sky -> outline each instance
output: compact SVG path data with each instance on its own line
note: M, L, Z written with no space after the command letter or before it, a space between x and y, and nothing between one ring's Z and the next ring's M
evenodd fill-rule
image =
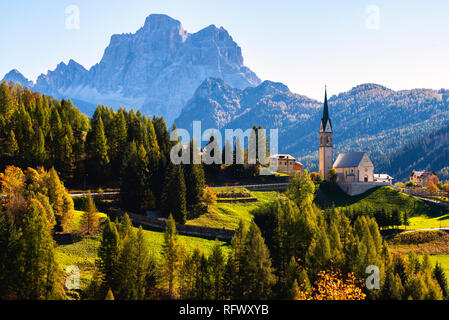
M291 91L323 101L324 84L327 84L329 95L338 94L362 83L377 83L395 90L417 88L449 88L449 0L416 1L412 0L377 1L351 0L318 0L314 1L288 0L166 0L162 1L148 0L70 0L0 0L0 79L10 70L16 68L29 79L36 80L38 75L54 69L59 62L73 59L88 69L100 61L112 34L133 33L143 25L146 17L152 13L163 13L181 21L184 29L192 34L209 25L223 26L241 47L246 66L253 70L261 79L281 82L287 85Z

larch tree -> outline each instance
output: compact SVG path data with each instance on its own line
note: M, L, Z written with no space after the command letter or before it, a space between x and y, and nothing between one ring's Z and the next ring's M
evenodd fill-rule
M175 289L176 281L179 272L182 265L182 258L181 253L177 239L176 224L171 214L166 223L166 228L164 236L164 241L162 249L162 273L164 278L168 284L168 293L171 298L175 298Z
M85 233L89 235L91 235L97 232L99 227L99 218L98 211L96 207L90 191L88 191L87 200L81 220L80 230Z

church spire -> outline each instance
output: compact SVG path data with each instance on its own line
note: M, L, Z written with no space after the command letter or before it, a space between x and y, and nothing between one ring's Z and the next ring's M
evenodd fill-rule
M323 112L323 116L321 120L323 130L325 130L325 129L327 125L328 120L330 125L332 125L331 124L329 116L328 106L327 95L327 86L325 86L325 95Z

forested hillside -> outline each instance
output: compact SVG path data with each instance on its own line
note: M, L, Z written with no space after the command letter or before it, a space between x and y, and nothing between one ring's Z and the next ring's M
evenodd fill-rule
M406 179L413 170L431 170L439 173L441 180L445 181L449 178L448 174L449 160L449 125L417 139L394 151L383 157L378 167L380 171L387 172L398 180Z
M334 133L334 148L336 153L352 151L368 151L375 164L384 155L410 141L444 125L449 123L449 95L447 90L418 89L397 91L375 84L362 84L346 92L330 97L329 106ZM283 84L266 81L257 87L244 90L234 89L217 79L208 79L198 89L175 123L181 128L190 128L192 120L201 120L204 128L212 127L217 128L246 129L257 123L267 129L279 129L279 152L290 153L304 163L308 169L315 170L317 166L319 122L322 114L322 103L312 99L293 93Z

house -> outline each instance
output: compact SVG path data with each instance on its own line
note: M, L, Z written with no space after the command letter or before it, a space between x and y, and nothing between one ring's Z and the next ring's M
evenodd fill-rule
M377 182L381 182L385 183L392 184L393 178L387 174L374 174L374 181Z
M295 175L297 172L301 172L303 169L303 165L299 162L292 156L289 154L276 154L271 156L270 157L270 170L274 172L278 172L287 174L291 175Z
M435 172L429 171L417 171L413 170L412 174L409 176L409 180L414 183L418 186L425 188L426 187L428 182L431 181L436 185L440 182L439 181L438 177Z
M337 173L337 182L345 183L364 182L374 182L374 166L366 152L350 152L352 153L339 154L333 166Z

